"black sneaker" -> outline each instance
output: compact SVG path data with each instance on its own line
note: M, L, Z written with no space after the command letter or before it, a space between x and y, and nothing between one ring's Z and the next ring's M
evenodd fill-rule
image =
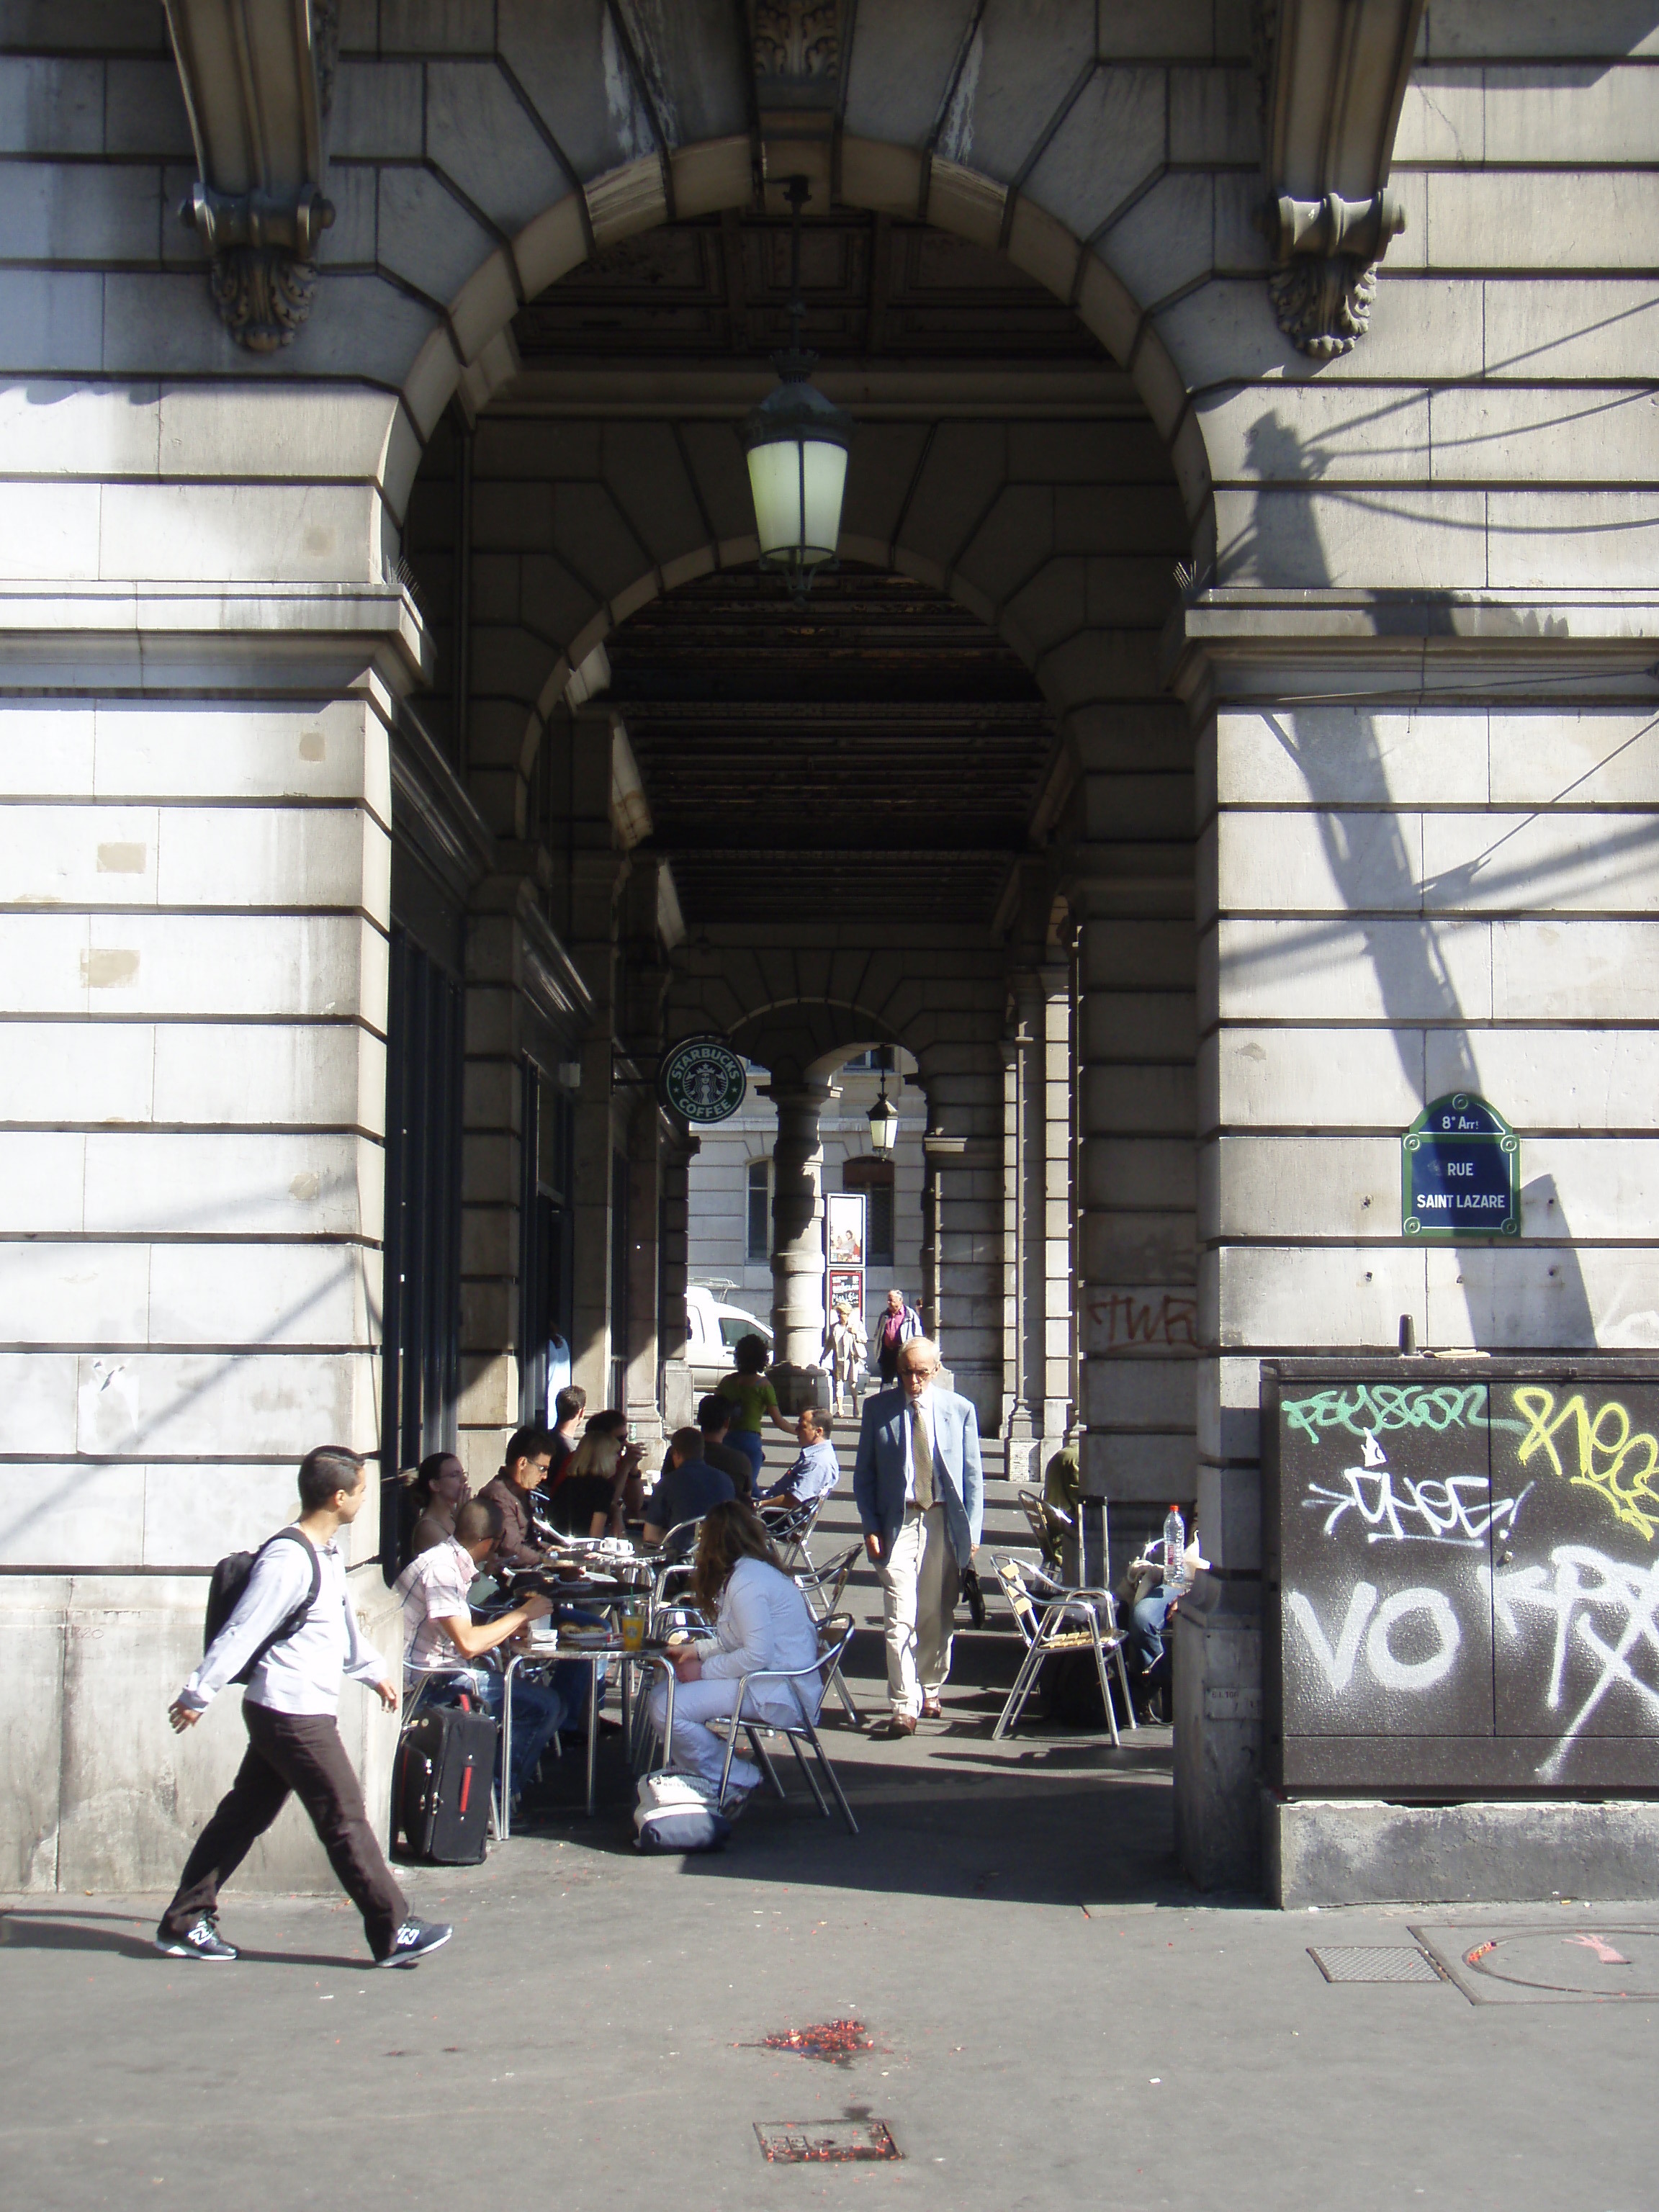
M237 1949L220 1938L213 1917L204 1913L181 1936L170 1935L164 1925L158 1929L155 1940L155 1948L164 1955L223 1962L234 1961L240 1956Z
M389 1953L375 1960L377 1967L413 1966L420 1958L448 1942L453 1932L450 1924L424 1923L416 1918L406 1919L396 1930Z

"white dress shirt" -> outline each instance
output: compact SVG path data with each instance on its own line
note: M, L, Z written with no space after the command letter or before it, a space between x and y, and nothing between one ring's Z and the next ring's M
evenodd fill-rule
M410 1687L419 1673L450 1663L463 1663L461 1653L439 1624L457 1615L471 1620L468 1593L479 1571L469 1553L452 1536L412 1559L398 1577L393 1589L404 1609L405 1687Z
M283 1714L335 1716L343 1674L371 1685L390 1678L385 1662L361 1635L348 1590L343 1555L331 1541L316 1552L321 1571L317 1595L300 1629L272 1648L255 1668L246 1690L246 1700ZM179 1695L179 1704L201 1711L236 1675L264 1639L303 1602L311 1587L312 1568L308 1548L299 1542L271 1543L258 1558L239 1603Z

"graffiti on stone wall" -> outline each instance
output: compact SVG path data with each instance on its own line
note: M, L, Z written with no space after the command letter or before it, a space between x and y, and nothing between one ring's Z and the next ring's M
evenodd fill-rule
M1197 1349L1197 1300L1190 1292L1134 1290L1102 1293L1091 1299L1086 1309L1091 1327L1085 1349L1093 1356L1149 1348L1183 1351Z
M1546 1783L1571 1782L1575 1747L1589 1737L1651 1737L1659 1729L1659 1493L1658 1392L1553 1388L1540 1382L1390 1385L1370 1381L1329 1388L1281 1402L1281 1521L1285 1729L1328 1735L1406 1733L1529 1740L1532 1770Z

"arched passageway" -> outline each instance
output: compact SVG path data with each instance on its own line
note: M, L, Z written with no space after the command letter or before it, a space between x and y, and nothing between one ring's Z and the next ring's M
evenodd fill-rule
M1189 1146L1164 1121L1172 1086L1190 1085L1189 981L1178 975L1191 906L1191 743L1155 663L1189 527L1172 468L1136 389L1077 316L998 252L922 224L839 207L808 221L802 269L820 382L858 413L838 573L799 611L756 568L737 419L770 379L755 356L784 335L787 230L752 210L657 228L581 264L514 319L514 366L479 411L454 410L435 435L411 499L406 544L439 651L428 720L493 826L545 852L551 915L639 1071L674 1036L713 1028L769 1069L795 1164L772 1185L775 1209L812 1158L826 1083L808 1065L875 1036L914 1054L927 1103L916 1287L958 1381L1022 1472L1078 1422L1073 1225L1079 1136L1095 1144L1085 1245L1097 1283L1189 1302L1193 1266ZM1130 1542L1163 1492L1190 1484L1191 1372L1162 1345L1130 1348L1099 1381L1091 1448ZM612 885L617 933L595 936L597 793L574 797L583 773L638 786ZM796 1314L774 1317L798 1358L823 1325L816 1177L810 1206L790 1200ZM1123 1024L1096 1022L1094 1085L1072 1082L1079 953L1117 983ZM648 1340L672 1363L677 1301L661 1269L626 1328L633 1407L659 1395L634 1348ZM599 1345L603 1301L571 1303L574 1334ZM591 1253L615 1241L619 1170L604 1237L596 1211L581 1241ZM630 1237L657 1202L641 1187L628 1206ZM648 1108L621 1093L637 1133Z

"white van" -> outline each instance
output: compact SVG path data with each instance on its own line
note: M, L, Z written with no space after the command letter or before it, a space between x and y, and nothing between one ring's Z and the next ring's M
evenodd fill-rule
M695 1395L700 1397L713 1390L722 1377L732 1370L735 1346L744 1336L758 1334L767 1345L769 1364L773 1341L772 1328L747 1310L720 1301L708 1287L693 1285L686 1293L687 1353Z

